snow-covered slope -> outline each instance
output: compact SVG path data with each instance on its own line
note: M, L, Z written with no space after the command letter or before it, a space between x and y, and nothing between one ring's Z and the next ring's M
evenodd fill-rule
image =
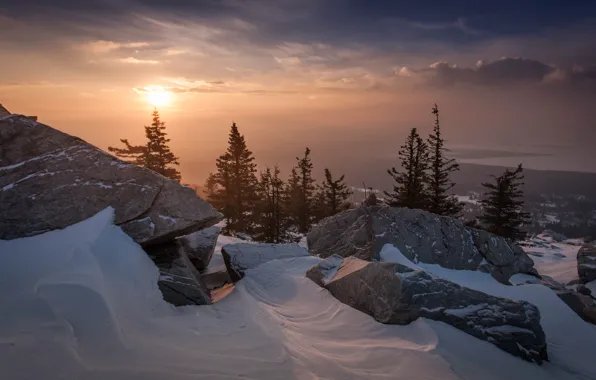
M541 366L524 361L445 324L420 319L407 326L383 325L364 314L344 305L304 276L305 272L320 260L314 257L274 260L248 271L232 293L215 305L175 308L162 300L156 282L158 271L136 243L111 223L113 211L108 209L88 220L62 230L29 238L0 242L0 379L24 379L239 379L507 379L595 379L596 369L591 360L595 355L596 330L562 307L550 290L538 285L506 287L497 283L490 276L472 272L446 270L437 266L421 266L427 270L492 294L534 301L543 313L552 361Z
M530 255L539 274L550 276L560 283L565 284L570 281L578 278L577 263L577 253L582 243L580 239L568 239L562 242L554 241L551 237L546 234L540 234L525 242L524 250Z

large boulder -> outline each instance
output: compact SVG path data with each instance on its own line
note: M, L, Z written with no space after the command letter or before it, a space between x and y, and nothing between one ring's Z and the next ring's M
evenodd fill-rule
M413 269L400 264L383 262L369 262L353 257L332 256L307 271L307 277L326 289L340 301L374 317L379 322L393 324L407 324L421 316L449 324L473 336L490 342L505 351L529 361L540 363L547 358L546 343L545 336L540 324L540 313L536 306L524 301L517 301L491 296L481 292L462 287L452 282L432 276L425 271Z
M150 170L126 163L77 138L64 133L20 115L10 115L0 118L0 239L11 239L39 234L49 230L60 229L88 218L109 206L116 209L115 223L140 244L146 246L167 241L212 225L221 220L221 215L210 205L197 196L193 190L168 179Z
M596 280L596 245L592 244L584 244L579 248L577 255L577 263L579 279L584 283L587 283Z
M204 270L209 264L213 255L221 228L213 226L176 239L180 250L184 251L197 270Z
M233 282L237 282L243 277L246 270L254 268L266 262L277 259L286 259L296 257L310 256L310 254L306 249L294 243L288 244L261 244L239 243L226 245L222 247L222 255L230 278Z
M467 227L458 219L443 217L417 209L397 208L381 205L366 205L345 211L325 219L311 230L307 237L310 252L324 258L335 254L343 257L354 256L364 260L377 260L382 247L388 243L394 245L402 251L406 257L413 261L440 265L446 268L464 270L482 270L488 272L500 282L507 283L510 276L517 273L537 274L532 261L522 248L510 241L484 231Z

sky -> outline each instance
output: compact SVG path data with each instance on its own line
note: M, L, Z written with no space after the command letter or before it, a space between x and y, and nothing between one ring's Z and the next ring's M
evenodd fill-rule
M416 127L425 135L432 127L431 106L438 103L443 131L454 156L464 162L511 165L520 162L531 168L596 172L596 2L535 0L468 1L242 0L201 1L181 0L52 0L0 0L0 103L14 113L38 116L40 121L106 149L123 138L142 144L145 124L150 122L155 100L168 129L172 148L180 158L183 177L188 182L201 182L214 167L216 157L225 151L230 124L235 121L260 165L288 165L309 146L316 164L336 168L379 158L395 157L409 128Z

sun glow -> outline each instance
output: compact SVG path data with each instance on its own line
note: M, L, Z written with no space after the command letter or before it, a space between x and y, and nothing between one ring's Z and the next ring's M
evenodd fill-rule
M173 94L162 87L158 86L149 87L145 88L146 98L147 101L154 106L165 106L170 104L172 100Z

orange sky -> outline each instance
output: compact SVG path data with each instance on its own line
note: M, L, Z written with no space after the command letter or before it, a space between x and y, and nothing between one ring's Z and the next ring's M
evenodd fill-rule
M214 14L211 18L166 12L156 13L148 8L122 12L122 19L96 16L93 12L56 13L50 21L46 13L3 11L0 6L0 48L3 56L0 71L0 102L12 112L39 116L41 121L105 149L123 137L140 144L152 110L144 88L159 85L172 92L171 102L158 108L167 124L173 151L180 156L185 180L200 182L213 167L216 156L224 151L231 122L235 120L261 165L290 162L309 145L320 162L348 164L357 160L395 155L408 128L419 127L424 134L432 127L431 106L438 102L445 135L453 148L548 154L514 159L538 168L596 171L593 142L596 137L596 118L592 110L596 100L596 87L587 53L594 44L593 30L577 24L524 35L486 33L463 22L429 24L405 20L389 26L400 33L385 42L354 29L354 34L334 36L323 21L307 26L302 15L273 7L267 21L253 19L261 16L246 7L233 16ZM276 17L298 23L301 30L271 32ZM318 19L313 7L307 17ZM321 32L307 34L309 27ZM449 33L449 41L438 39Z

